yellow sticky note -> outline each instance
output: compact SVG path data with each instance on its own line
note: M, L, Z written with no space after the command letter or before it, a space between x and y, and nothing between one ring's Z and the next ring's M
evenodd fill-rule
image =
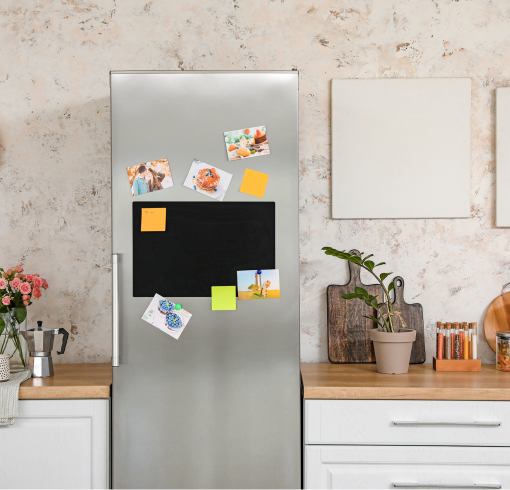
M246 168L243 179L241 184L240 191L241 192L261 198L263 198L268 180L269 175L256 171Z
M166 208L142 208L142 212L141 229L142 232L151 231L166 231Z
M236 286L211 286L212 306L212 310L236 310Z

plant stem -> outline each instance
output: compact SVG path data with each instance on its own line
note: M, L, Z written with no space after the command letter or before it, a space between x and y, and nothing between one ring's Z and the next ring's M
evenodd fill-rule
M385 286L383 282L374 272L364 265L360 264L362 268L363 268L373 275L380 284L383 289L386 299L385 303L386 303L388 310L388 316L389 328L387 326L388 332L393 332L393 310L391 304L391 300L389 294L389 292ZM382 317L386 325L387 325L386 320ZM375 309L381 314L378 308Z
M386 327L387 332L391 332L393 331L390 323L390 325L389 326L384 316L381 311L378 307L374 307L379 314L381 319L382 319Z

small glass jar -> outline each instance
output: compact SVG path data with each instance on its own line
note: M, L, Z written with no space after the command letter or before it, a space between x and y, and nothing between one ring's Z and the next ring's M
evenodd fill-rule
M497 370L510 372L510 331L501 331L496 333L496 342Z

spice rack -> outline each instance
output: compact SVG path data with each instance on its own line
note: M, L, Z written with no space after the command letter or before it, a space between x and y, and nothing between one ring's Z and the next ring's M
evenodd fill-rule
M481 359L477 358L477 323L445 323L437 322L436 333L436 355L433 359L433 367L436 371L449 372L462 372L460 371L474 372L481 371Z
M435 371L444 372L460 372L464 371L469 372L476 372L481 371L481 359L437 359L435 356L433 359L433 367Z

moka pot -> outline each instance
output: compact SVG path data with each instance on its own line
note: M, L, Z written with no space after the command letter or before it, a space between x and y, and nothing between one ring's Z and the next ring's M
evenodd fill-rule
M42 321L37 321L38 327L20 332L26 340L28 344L28 348L30 356L29 361L29 368L33 377L48 377L54 375L53 364L51 354L53 347L54 339L55 335L63 334L61 350L56 352L59 354L64 354L69 334L64 328L52 329L42 329Z

